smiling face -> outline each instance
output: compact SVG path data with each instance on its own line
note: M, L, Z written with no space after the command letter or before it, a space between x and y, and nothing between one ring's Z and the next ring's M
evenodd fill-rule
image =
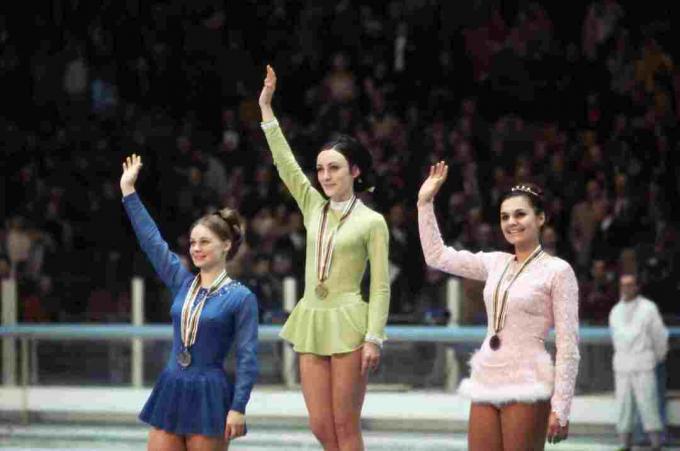
M193 262L196 267L202 270L210 270L220 266L224 266L226 261L226 255L232 243L221 239L205 225L199 223L192 228L190 236L190 254Z
M519 195L507 198L501 205L500 212L500 223L503 234L507 241L514 246L523 248L534 247L538 245L540 232L541 228L545 222L545 217L544 213L537 214L526 195Z
M343 154L333 149L321 150L317 157L317 163L316 168L318 181L327 197L335 201L344 201L349 199L354 193L354 178L358 177L360 172L357 166L353 165L351 169L347 160Z

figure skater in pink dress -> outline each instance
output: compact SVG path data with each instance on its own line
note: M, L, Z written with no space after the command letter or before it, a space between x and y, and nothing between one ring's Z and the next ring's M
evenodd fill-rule
M418 194L418 216L420 237L427 266L461 277L485 281L483 294L488 320L487 334L480 349L470 359L471 376L460 383L459 393L471 400L468 439L469 451L543 450L546 439L553 444L567 438L569 413L580 359L578 344L578 285L573 269L567 262L544 252L539 241L540 231L546 220L541 190L534 184L516 185L501 198L500 224L504 237L514 248L514 253L496 252L472 252L445 247L434 214L433 200L447 177L448 167L443 161L432 166ZM544 345L546 337L554 325L556 338L556 355L554 364Z

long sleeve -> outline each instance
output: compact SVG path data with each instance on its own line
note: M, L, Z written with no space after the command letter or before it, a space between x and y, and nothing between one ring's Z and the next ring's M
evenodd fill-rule
M377 338L381 340L385 340L385 326L388 318L390 298L390 285L388 264L389 234L388 228L383 218L380 216L380 221L376 220L372 226L368 240L368 257L370 265L370 286L368 316L367 337Z
M566 425L569 415L574 392L580 357L578 345L579 341L578 302L578 285L576 277L572 268L568 264L555 276L551 292L556 339L555 378L554 391L551 401L552 411L556 413L561 425Z
M458 251L450 247L445 246L441 236L435 215L433 203L430 202L418 208L418 220L420 240L426 264L433 268L458 276L476 280L487 280L488 270L484 260L485 254L481 252L477 253L462 250Z
M324 204L325 200L321 194L312 186L306 175L297 162L289 145L276 119L261 125L273 157L273 161L281 178L295 200L305 217L316 205Z
M668 330L664 324L657 307L650 300L650 303L653 307L650 321L648 326L655 358L657 363L660 363L664 361L668 352L668 342L669 334Z
M239 412L244 413L253 387L259 373L257 356L258 336L258 308L257 301L254 295L251 294L245 297L237 313L236 324L236 375L234 396L231 409Z
M182 285L183 281L193 276L183 265L177 255L170 251L168 244L162 237L155 223L141 201L137 193L133 193L123 198L123 205L129 217L140 246L149 259L159 277L170 290L174 292Z
M618 321L617 306L619 305L617 302L611 310L608 317L608 325L614 351L616 351L618 346L618 339L617 335Z

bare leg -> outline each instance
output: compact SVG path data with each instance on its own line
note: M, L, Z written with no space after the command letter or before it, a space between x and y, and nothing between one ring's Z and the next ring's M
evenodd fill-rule
M468 437L468 447L469 451L503 451L503 442L500 412L498 408L491 404L477 403L472 402L470 410Z
M222 451L228 449L228 442L222 437L216 437L196 434L187 436L186 442L188 451Z
M187 451L184 438L185 437L175 434L156 428L152 428L149 433L147 448L147 451Z
M547 426L550 410L550 405L549 401L541 401L533 403L511 403L500 407L503 441L503 451L525 451L529 450L540 451L544 449L546 440Z
M310 354L299 354L299 360L302 390L309 416L310 429L326 451L340 451L334 427L331 376L331 357L323 357Z
M333 408L334 426L340 450L345 451L364 451L364 445L361 430L361 412L364 400L368 378L368 374L361 375L361 363L362 349L360 348L350 353L334 355L331 359Z

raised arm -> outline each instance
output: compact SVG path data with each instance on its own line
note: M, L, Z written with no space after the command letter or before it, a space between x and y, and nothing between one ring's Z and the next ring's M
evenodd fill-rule
M140 245L152 264L158 275L167 287L174 291L180 287L185 279L193 277L191 273L183 266L178 256L169 250L169 246L162 237L155 223L141 201L135 190L135 183L142 165L141 157L134 154L123 162L123 172L120 182L124 206Z
M551 291L556 340L555 373L554 393L551 399L552 414L562 427L567 426L578 371L580 356L578 345L579 341L578 300L578 283L573 269L566 262L564 266L555 276Z
M481 253L473 253L463 250L459 251L444 245L434 212L434 198L446 179L448 172L448 166L442 162L431 166L429 175L421 187L418 197L418 219L420 240L426 264L431 267L458 276L478 280L486 280L488 272L484 259L487 254Z
M325 199L311 184L304 172L299 166L274 114L271 103L276 86L276 75L272 67L267 65L267 73L259 100L263 121L261 125L271 151L274 163L281 178L301 210L304 216L316 206L324 203Z
M264 81L262 90L258 101L261 111L263 124L275 120L275 116L273 111L272 104L273 95L276 89L277 78L274 69L268 64L266 68L267 72L266 77Z

